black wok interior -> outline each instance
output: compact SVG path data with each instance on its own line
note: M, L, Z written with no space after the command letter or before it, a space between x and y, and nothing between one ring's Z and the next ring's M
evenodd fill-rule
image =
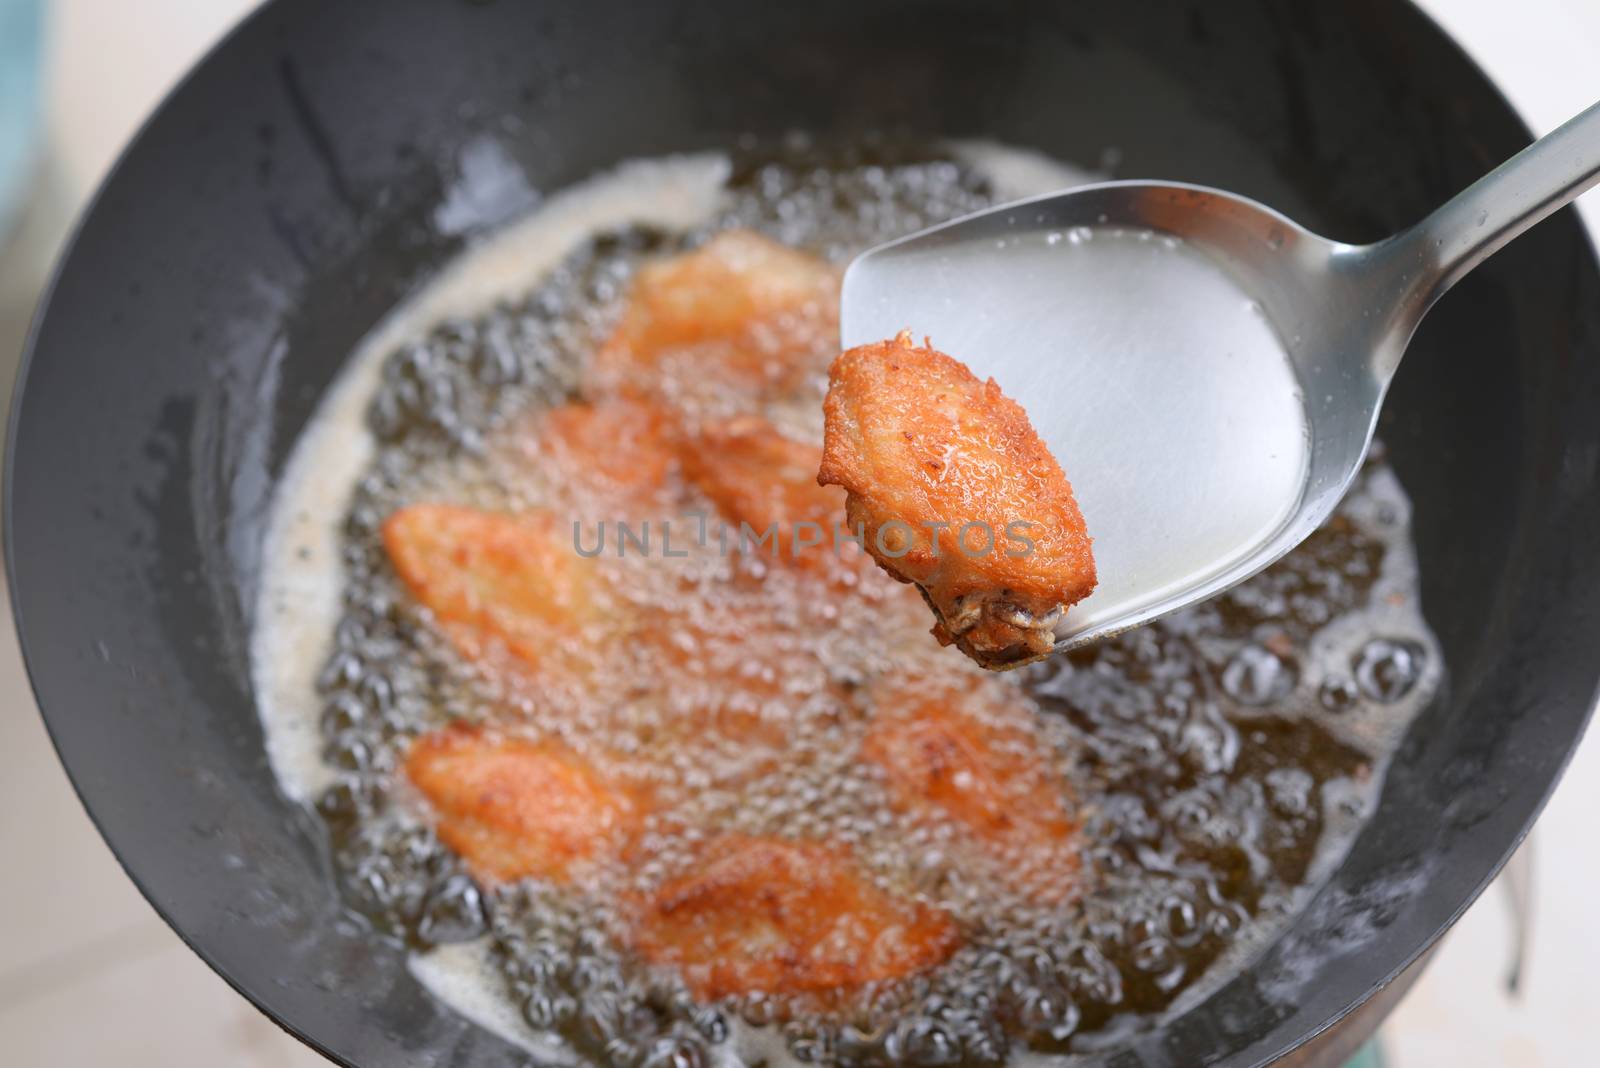
M247 627L270 492L297 432L356 340L473 235L440 232L434 211L458 184L463 156L493 140L521 165L533 190L551 191L624 158L730 145L742 134L897 132L995 138L1093 166L1116 148L1119 176L1181 179L1241 191L1341 240L1372 240L1415 219L1527 142L1529 134L1482 74L1417 10L1395 0L1240 0L1144 5L1096 0L832 0L756 5L717 0L276 1L252 17L171 98L123 159L80 228L38 323L11 425L5 532L16 610L33 683L61 756L102 832L150 900L211 964L286 1026L348 1065L522 1065L526 1056L432 1000L408 975L401 950L376 940L339 902L311 819L280 797L266 762L247 675ZM1278 944L1207 1002L1097 1062L1117 1066L1263 1063L1317 1034L1411 962L1475 896L1526 831L1582 731L1600 669L1600 272L1570 209L1541 226L1451 292L1424 325L1402 367L1380 431L1415 505L1426 614L1445 647L1450 681L1399 752L1376 816L1336 875Z

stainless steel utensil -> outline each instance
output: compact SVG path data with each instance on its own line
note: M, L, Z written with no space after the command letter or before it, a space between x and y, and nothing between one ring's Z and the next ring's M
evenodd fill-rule
M1085 644L1211 596L1253 575L1289 551L1327 518L1360 468L1387 388L1417 324L1437 299L1469 270L1600 179L1600 105L1596 105L1521 152L1411 228L1375 244L1350 245L1319 236L1259 202L1218 190L1177 183L1122 181L1085 186L990 209L876 248L854 260L844 279L841 334L847 348L911 329L998 383L1021 404L1072 480L1095 543L1101 585L1057 625L1058 649Z

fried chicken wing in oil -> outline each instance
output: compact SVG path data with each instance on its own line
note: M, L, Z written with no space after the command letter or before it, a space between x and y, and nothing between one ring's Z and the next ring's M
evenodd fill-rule
M955 950L960 939L953 921L942 912L885 891L871 882L845 850L821 843L726 834L707 843L694 871L666 882L637 905L631 939L637 951L654 964L676 967L697 998L712 999L757 991L776 994L826 991L914 974L939 964Z
M818 482L845 488L847 521L865 527L867 548L887 571L921 589L938 619L934 634L988 668L1007 668L1041 658L1054 648L1053 628L1062 610L1089 595L1097 582L1090 540L1068 480L1017 404L1003 395L994 380L980 381L960 362L927 346L916 346L907 331L893 340L848 349L833 362L825 405L824 452Z
M561 496L579 512L595 512L612 519L616 509L665 503L678 462L675 427L660 406L619 397L593 403L575 402L556 407L531 427L522 449L530 463L549 463L546 473Z
M473 729L452 727L422 736L410 745L403 771L435 813L438 838L462 857L476 878L491 884L533 877L564 884L581 864L617 847L643 816L643 808L635 795L609 782L577 757L559 747Z
M749 231L735 230L717 234L698 249L645 265L635 277L616 330L591 361L585 390L595 394L640 397L703 414L730 416L729 402L748 408L794 389L810 376L820 376L837 349L839 273L833 265Z
M711 425L685 442L684 461L687 476L710 498L734 532L749 527L751 547L786 566L834 576L858 562L861 550L853 541L835 542L835 528L841 523L845 496L837 487L819 485L815 476L822 452L817 445L788 438L761 417L747 416ZM758 547L753 542L770 529L776 533Z
M1038 736L1030 714L1004 686L994 680L952 672L943 678L887 679L873 690L873 718L860 748L860 759L881 768L894 806L923 817L957 825L993 875L1031 899L1054 904L1073 896L1079 862L1077 827L1066 786L1051 767L1048 745Z
M382 539L389 558L409 591L433 613L440 627L465 658L476 661L503 652L529 668L547 667L584 673L603 624L603 591L592 561L577 554L554 517L537 511L515 516L444 504L418 504L398 509L383 524Z

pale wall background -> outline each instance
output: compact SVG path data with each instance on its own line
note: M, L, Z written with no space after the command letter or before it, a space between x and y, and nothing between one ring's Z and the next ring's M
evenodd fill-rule
M141 900L90 826L51 751L24 683L8 610L0 619L0 951L0 1064L44 1068L113 1064L121 1068L306 1068L325 1063L276 1029L195 958ZM1595 1064L1595 963L1600 960L1600 914L1592 904L1600 876L1600 734L1590 735L1540 824L1529 865L1533 880L1532 937L1521 999L1507 997L1502 980L1511 957L1511 920L1504 887L1492 888L1449 937L1429 973L1385 1029L1385 1048L1395 1068L1560 1068ZM50 0L45 103L49 152L38 194L21 233L0 257L0 376L9 381L25 308L67 220L105 171L122 142L187 65L252 4L245 0ZM1486 66L1535 129L1545 132L1600 97L1600 3L1595 0L1425 0L1424 5ZM1600 233L1599 191L1580 205L1591 228Z

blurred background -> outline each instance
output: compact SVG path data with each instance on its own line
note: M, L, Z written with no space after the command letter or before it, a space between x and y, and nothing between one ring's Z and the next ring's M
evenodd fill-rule
M120 1068L309 1068L326 1063L276 1028L202 965L139 897L89 823L51 749L25 683L8 606L0 620L0 1062L30 1068L116 1064ZM252 6L252 0L0 0L0 401L7 401L34 302L74 217L143 117L190 64ZM1600 877L1600 840L1593 823L1600 806L1600 733L1591 731L1528 846L1450 935L1421 983L1383 1030L1382 1055L1389 1068L1556 1068L1593 1064L1591 973L1600 957L1600 918L1591 902ZM1423 0L1422 4L1484 65L1536 132L1546 132L1600 97L1600 4L1593 0ZM1600 192L1579 202L1592 233L1600 234Z

